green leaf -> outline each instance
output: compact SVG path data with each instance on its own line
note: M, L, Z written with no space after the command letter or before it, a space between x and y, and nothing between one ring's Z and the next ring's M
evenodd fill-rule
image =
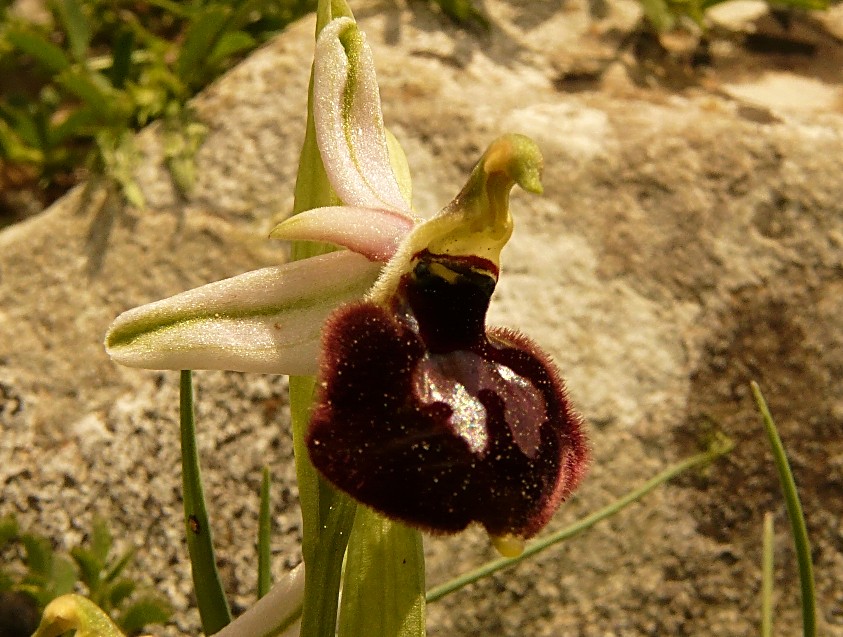
M46 538L32 534L24 534L19 538L25 549L25 562L30 572L38 575L49 576L51 573L53 558L53 550L51 546L50 541Z
M646 18L657 32L663 32L668 30L673 27L676 21L676 15L670 9L666 0L639 0Z
M484 27L489 27L488 20L475 6L472 0L435 0L436 4L439 5L445 14L457 23L464 24L476 23Z
M36 120L36 114L32 105L28 108L22 108L11 106L6 106L0 102L0 120L8 125L8 130L12 134L23 144L35 148L42 149L42 142L39 128L39 124Z
M57 77L56 82L87 104L97 116L106 119L110 119L115 109L114 93L104 76L94 72L76 68L67 70Z
M269 13L269 9L274 4L279 4L268 0L235 0L232 3L233 11L228 24L229 31L242 30L244 26L254 21L254 16L259 15L263 18ZM292 4L288 1L286 4Z
M425 637L424 556L420 532L389 520L367 508L360 506L357 510L347 555L338 633L338 637Z
M90 543L90 550L97 560L101 565L100 569L103 570L109 553L112 547L113 542L113 538L106 521L102 518L98 516L93 519Z
M256 40L249 34L243 31L235 31L222 34L216 43L211 53L207 57L207 66L213 68L227 59L237 54L254 48L257 44Z
M18 524L14 515L7 515L0 519L0 549L17 537L18 533Z
M60 145L75 137L88 136L97 119L96 113L90 107L84 106L69 113L65 119L59 123L51 127L48 132L50 145L55 147Z
M58 637L71 630L76 630L76 637L123 637L122 633L106 614L91 601L79 595L69 594L55 599L46 607L40 624L33 637Z
M21 29L11 28L5 32L6 39L16 48L30 56L39 64L51 73L58 73L68 68L71 62L63 50L35 32Z
M167 601L156 595L146 595L131 603L121 615L118 622L120 626L126 633L131 634L139 632L146 626L152 624L162 624L167 622L173 614L173 609Z
M0 592L5 591L11 590L14 584L15 584L15 580L10 573L0 568Z
M22 163L42 164L45 158L43 150L28 145L6 121L0 118L0 151L4 157L13 162Z
M130 30L124 29L119 32L115 38L112 50L112 62L109 77L112 86L118 89L123 88L128 77L132 64L132 54L134 47L135 34Z
M134 581L127 578L121 578L109 586L106 597L108 603L111 608L115 608L121 605L136 589L137 585Z
M126 201L136 207L141 208L145 207L145 201L141 190L134 177L134 168L136 163L137 153L132 133L128 130L103 129L95 138L106 176L113 180L120 187L120 191Z
M98 588L100 580L100 573L104 565L97 557L92 550L84 547L74 547L71 551L71 555L79 568L81 581L86 585L93 595Z
M110 582L120 575L133 558L136 552L135 548L133 547L124 552L114 563L108 566L102 580L106 582Z
M66 594L72 591L77 581L78 575L74 562L63 555L55 555L53 559L51 570L49 591L52 599Z
M317 7L317 20L316 35L318 36L324 26L326 26L331 20L342 17L354 18L350 8L346 0L319 0Z
M177 187L182 194L187 195L191 193L196 182L196 156L207 134L207 127L196 119L195 115L189 108L180 108L177 112L169 114L165 119L161 137L165 163Z
M177 17L186 19L190 18L192 6L201 6L205 2L198 2L194 1L189 3L183 3L171 0L149 0L150 5L159 7L168 13L170 13Z
M791 7L806 10L823 10L828 9L831 3L827 0L779 0L783 5Z
M790 523L798 562L801 591L803 626L803 636L808 637L815 637L817 633L815 587L810 546L805 520L794 477L781 439L766 402L757 383L753 381L751 387L756 403L761 414L767 436L770 443L781 486Z
M231 622L231 615L218 570L212 541L210 525L202 483L195 428L191 371L181 371L180 388L180 417L183 495L186 534L195 592L203 630L208 635L214 634Z
M269 467L263 466L262 479L260 495L260 506L258 532L258 578L257 595L258 599L264 597L269 591L271 587L271 529L270 484L271 477Z
M81 4L76 0L54 0L58 15L67 34L71 52L76 61L81 62L85 60L91 36L91 29Z
M178 75L186 84L195 86L201 81L203 74L200 72L206 62L208 52L212 51L217 39L221 36L230 13L230 8L222 4L215 5L198 9L199 14L191 24L187 31L176 65Z

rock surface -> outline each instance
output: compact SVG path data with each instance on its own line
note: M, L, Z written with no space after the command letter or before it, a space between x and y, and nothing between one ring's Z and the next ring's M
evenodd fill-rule
M843 635L843 533L840 498L843 488L843 100L839 7L823 24L803 17L786 32L765 13L731 17L731 31L713 36L706 68L638 34L635 4L566 4L489 0L490 33L458 29L420 4L361 3L356 14L373 44L387 123L405 147L413 171L416 209L432 212L451 200L486 144L503 131L518 131L534 137L546 155L545 197L513 196L516 233L504 256L504 273L493 306L493 323L520 328L552 352L567 378L571 396L590 422L593 462L583 487L551 524L557 529L610 502L682 456L693 454L713 430L723 431L738 443L735 452L709 469L681 479L565 545L430 606L430 635L747 635L757 633L761 524L765 511L776 513L777 632L798 633L798 583L778 482L747 384L755 378L766 392L795 469L813 543L821 635ZM192 196L180 197L161 165L160 143L153 128L138 136L144 156L137 176L149 203L147 211L124 207L99 186L74 192L43 214L0 233L0 510L72 546L82 538L95 512L111 517L122 546L141 545L137 569L180 608L174 624L154 631L161 635L197 634L181 520L177 429L178 375L117 368L100 346L106 326L121 310L285 258L283 248L264 238L291 207L297 154L301 145L313 22L296 25L207 90L194 105L210 132L197 158L200 180ZM299 524L283 378L204 372L195 374L200 444L225 582L239 611L253 600L257 495L261 464L269 463L275 480L274 564L279 573L298 562ZM427 541L429 583L433 585L494 556L481 532L472 529L460 536Z

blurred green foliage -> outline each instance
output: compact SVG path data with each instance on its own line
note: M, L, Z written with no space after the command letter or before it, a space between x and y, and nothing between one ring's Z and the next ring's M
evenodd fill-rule
M132 132L157 118L168 122L170 157L177 185L187 191L193 182L193 173L184 166L184 152L196 150L203 130L196 122L188 122L187 100L244 55L291 22L313 8L314 0L194 0L186 3L167 0L45 0L46 13L39 19L17 15L6 0L0 4L0 123L0 159L7 164L28 165L41 184L63 179L73 181L68 175L81 166L104 173L118 184L127 201L142 207L142 194L131 179L135 157Z
M57 190L56 197L86 173L105 173L119 188L125 200L142 208L144 197L132 178L136 157L132 133L152 120L163 119L166 133L165 158L178 188L187 193L196 179L192 159L202 140L204 129L190 114L186 101L244 56L295 20L316 9L314 0L43 0L44 14L20 15L10 0L0 0L0 187L6 171L30 179L43 189ZM449 16L460 23L485 23L471 0L432 0Z
M38 534L21 531L14 516L0 517L0 554L5 558L0 569L0 624L3 624L3 613L14 619L28 613L35 620L32 626L22 625L23 634L32 634L46 605L55 598L79 590L106 612L127 635L136 634L147 625L166 622L172 614L172 606L158 594L141 590L135 580L124 575L125 570L132 560L134 548L118 555L112 555L113 538L105 521L98 518L94 520L86 543L70 550L70 556L55 551L49 539Z
M706 12L713 7L729 0L639 0L643 10L645 18L656 31L661 32L667 31L676 27L684 20L689 20L698 25L704 26ZM767 0L772 8L783 9L818 10L829 8L829 0Z

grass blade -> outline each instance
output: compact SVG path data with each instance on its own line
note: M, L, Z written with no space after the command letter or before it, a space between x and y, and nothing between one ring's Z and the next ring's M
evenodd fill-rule
M130 29L123 29L117 33L114 40L111 64L109 75L110 82L115 89L123 89L126 81L128 79L132 64L132 54L134 47L135 34Z
M766 402L757 383L753 381L750 386L761 415L772 450L779 477L792 532L795 547L800 579L803 623L803 636L808 637L817 637L815 588L809 538L805 521L794 478L780 437Z
M230 610L216 565L216 559L212 543L211 532L202 483L196 442L191 370L181 371L180 392L180 412L184 510L188 550L191 562L194 587L203 630L207 636L216 633L231 621Z
M69 67L71 62L63 50L36 33L20 29L10 28L5 34L5 38L16 48L34 58L37 63L47 70L53 73L58 73Z
M707 451L692 456L664 470L639 487L614 502L581 520L546 537L529 544L519 557L497 559L431 589L427 593L427 602L433 602L467 585L489 576L498 571L516 565L522 561L586 530L603 520L614 515L627 506L637 501L659 486L669 481L682 473L695 467L706 465L730 451L734 445L729 439L717 438Z
M133 547L124 552L113 564L109 566L103 576L103 581L108 582L114 581L122 572L134 557L137 550Z
M84 62L91 37L91 29L81 4L75 0L61 0L56 3L59 17L68 37L71 53L77 62Z
M774 540L773 517L772 513L768 512L764 515L763 532L762 584L761 605L761 637L772 637L773 617L773 594L774 552Z
M83 101L100 119L106 122L112 120L112 116L116 114L119 105L116 100L116 92L112 90L105 77L97 73L85 69L73 68L65 71L56 78L56 82Z
M258 599L264 597L269 591L271 587L271 550L270 546L271 526L270 495L270 482L271 478L269 468L265 465L263 469L260 497L260 505L258 535L258 580L257 595Z
M230 8L221 3L197 9L190 26L187 31L176 65L179 78L187 85L194 86L203 81L203 73L208 54L214 47L219 38L225 30L225 26L230 14Z
M229 58L245 52L257 46L257 41L249 34L243 31L225 32L220 36L206 60L206 64L213 69Z

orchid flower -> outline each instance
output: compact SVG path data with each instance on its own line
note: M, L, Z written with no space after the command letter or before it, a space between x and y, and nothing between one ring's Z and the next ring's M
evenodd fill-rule
M580 418L569 405L559 372L537 345L514 330L485 327L486 312L500 272L500 252L513 231L508 197L513 184L540 194L541 155L531 139L511 134L494 141L478 162L461 193L438 214L423 222L411 209L402 156L384 128L371 51L353 20L339 17L326 25L318 36L313 74L313 109L317 144L330 184L343 204L302 212L274 228L271 237L287 240L329 242L343 250L237 276L126 312L116 319L106 337L106 348L115 361L131 366L160 369L217 369L290 374L318 374L317 393L306 440L312 463L332 485L387 516L432 532L454 533L473 522L482 524L503 551L516 550L521 540L537 533L579 481L585 465L586 446Z

